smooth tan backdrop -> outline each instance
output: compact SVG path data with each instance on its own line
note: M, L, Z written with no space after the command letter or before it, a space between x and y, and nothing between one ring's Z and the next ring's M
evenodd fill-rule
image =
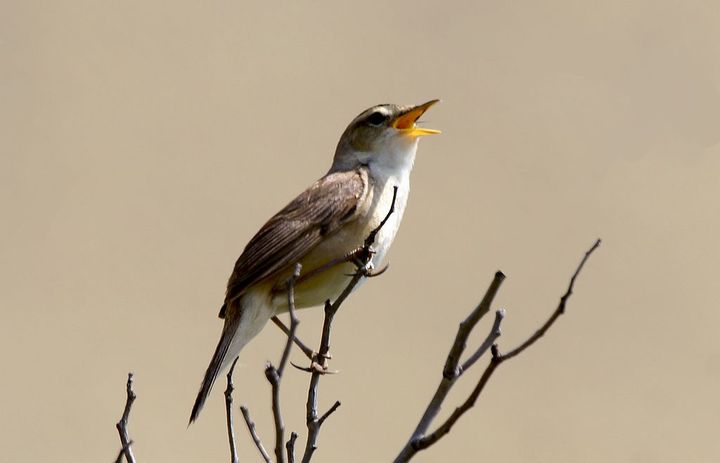
M418 456L417 461L592 462L713 462L719 457L720 310L718 306L720 123L720 9L715 2L633 1L462 2L194 1L125 1L0 2L0 362L0 458L4 461L112 461L119 447L114 425L123 408L125 373L135 371L137 396L130 428L139 462L227 461L221 382L196 426L185 428L191 404L222 324L216 317L231 266L247 240L268 217L327 169L339 134L358 111L380 102L414 103L443 98L424 118L444 134L421 141L407 216L390 257L392 269L354 295L335 320L332 367L342 372L321 381L323 408L339 398L344 404L323 428L317 462L387 462L400 450L438 381L443 360L458 323L481 296L495 269L508 273L497 304L509 310L500 347L516 345L550 313L580 257L597 236L605 240L578 283L568 314L530 351L500 369L477 405L439 445ZM269 328L244 351L236 375L236 402L249 404L266 444L272 447L269 390L262 373L265 360L278 360L283 336ZM303 436L306 375L290 370L282 388L287 424ZM301 337L315 342L321 318L319 309L302 312ZM479 369L465 377L444 411L460 402L478 377ZM259 461L243 427L238 428L241 461Z

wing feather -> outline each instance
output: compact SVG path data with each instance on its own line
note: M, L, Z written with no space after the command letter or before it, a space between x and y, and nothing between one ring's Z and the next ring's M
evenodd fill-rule
M330 173L320 179L302 193L268 221L249 242L236 263L228 284L225 302L227 306L252 285L272 276L297 262L321 242L322 238L335 232L344 225L357 217L359 204L366 195L368 183L367 172L363 169ZM224 315L224 305L220 317Z

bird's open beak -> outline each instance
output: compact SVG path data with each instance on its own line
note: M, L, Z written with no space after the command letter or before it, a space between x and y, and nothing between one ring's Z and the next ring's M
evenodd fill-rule
M410 108L400 114L392 123L392 127L402 131L407 135L414 137L437 134L442 133L438 130L420 127L415 126L417 121L430 107L439 102L440 100L436 99Z

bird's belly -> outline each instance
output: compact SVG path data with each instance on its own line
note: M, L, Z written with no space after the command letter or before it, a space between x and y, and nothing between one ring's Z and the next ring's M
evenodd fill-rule
M342 292L347 286L350 281L355 270L354 264L348 263L344 263L335 266L299 284L296 289L295 294L296 308L303 308L315 306L323 304L327 300L334 301Z
M361 246L363 241L361 232L356 225L349 225L324 241L303 258L300 262L302 266L299 279L295 287L295 306L299 309L323 304L327 300L334 300L346 287L355 271L355 264L342 261L345 257ZM276 287L274 302L278 312L284 312L288 310L287 303L287 290L283 287ZM283 283L290 275L289 271L286 277L282 278Z

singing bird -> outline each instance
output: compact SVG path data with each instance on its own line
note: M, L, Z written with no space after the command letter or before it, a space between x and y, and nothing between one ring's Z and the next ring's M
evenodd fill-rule
M227 286L226 297L219 316L225 320L220 339L205 375L191 413L190 422L196 421L216 379L238 355L241 350L265 325L273 316L288 311L287 282L299 262L302 266L302 273L295 286L295 308L304 308L319 305L338 296L347 285L356 265L344 258L360 248L368 235L387 216L396 186L395 211L377 234L370 266L381 263L395 237L408 199L410 174L414 163L419 136L441 133L437 130L420 127L416 124L420 116L439 100L432 100L416 106L381 104L365 110L350 123L339 140L330 170L269 220L248 243L235 265Z

